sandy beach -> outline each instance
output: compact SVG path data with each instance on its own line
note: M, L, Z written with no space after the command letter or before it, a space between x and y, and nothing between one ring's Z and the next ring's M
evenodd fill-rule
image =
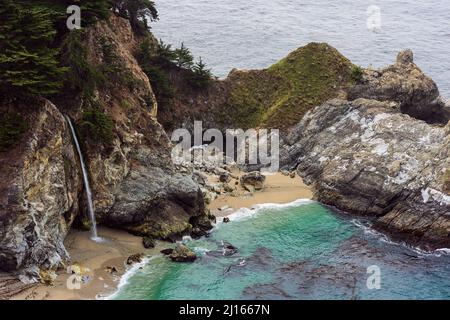
M223 217L228 215L241 208L249 208L257 204L269 203L282 204L291 202L300 199L311 199L313 195L309 187L307 187L299 177L291 178L280 173L266 176L266 181L264 189L251 194L247 193L239 186L238 190L241 195L236 197L229 194L219 196L218 198L211 203L209 207L212 213L218 217ZM225 210L219 210L224 207L229 207Z
M101 242L94 242L89 238L90 232L72 231L65 241L65 245L71 257L73 266L89 280L78 288L70 289L73 276L65 271L59 271L57 277L52 286L38 285L17 295L13 299L40 300L96 299L109 296L117 290L121 277L131 266L126 264L127 257L134 254L142 253L146 256L160 254L160 250L170 246L171 244L158 241L154 249L144 249L142 242L142 238L131 235L126 232L102 227L98 227L99 236L105 240ZM267 175L264 189L250 194L239 187L239 194L234 196L227 194L221 195L209 205L211 212L216 215L219 219L232 213L238 209L264 203L276 203L280 204L294 201L298 199L309 199L313 196L310 190L299 177L291 178L278 173L273 175Z

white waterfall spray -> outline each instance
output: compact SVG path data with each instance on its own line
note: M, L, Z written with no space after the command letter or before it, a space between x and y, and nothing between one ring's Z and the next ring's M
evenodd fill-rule
M74 142L78 153L82 170L83 177L85 190L88 203L88 211L91 222L92 227L91 232L92 230L92 239L96 241L99 240L97 233L96 222L93 206L92 195L89 182L87 170L85 164L79 143L72 123L69 117L65 116L66 120L69 125Z

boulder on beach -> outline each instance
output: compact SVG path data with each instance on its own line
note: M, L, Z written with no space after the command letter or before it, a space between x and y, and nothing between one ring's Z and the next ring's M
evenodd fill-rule
M134 254L128 257L126 263L127 265L131 265L137 263L139 263L143 261L144 255L143 253L136 253L138 254Z
M222 173L219 177L219 181L223 183L227 183L230 182L231 178L230 174L227 172Z
M153 238L147 237L143 237L143 244L144 248L148 249L150 248L154 248L155 246L155 240Z
M266 178L266 177L259 172L258 171L254 171L243 175L240 179L240 182L243 187L250 192L252 192L256 190L263 190Z

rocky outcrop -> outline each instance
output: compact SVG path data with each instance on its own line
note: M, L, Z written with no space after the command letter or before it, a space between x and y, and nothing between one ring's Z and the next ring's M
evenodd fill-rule
M170 259L175 262L192 262L196 260L197 258L196 254L184 244L177 244L177 245L170 255Z
M380 101L394 101L399 103L402 112L431 123L435 123L446 124L450 117L450 112L444 107L445 103L439 94L438 88L435 82L424 74L413 61L413 54L411 50L406 50L399 53L395 64L380 70L365 70L360 83L349 88L348 93L348 100L354 100L359 98L374 99Z
M17 144L0 154L0 268L7 271L25 270L29 276L39 276L39 269L54 269L64 264L68 257L63 242L79 209L79 196L82 189L80 172L77 155L74 150L70 134L63 116L53 104L45 100L34 100L25 102L13 101L5 102L0 108L0 113L18 112L28 128Z
M336 99L317 107L307 114L291 134L282 154L283 161L297 167L298 173L306 183L312 186L317 200L351 213L374 216L376 227L387 230L397 236L406 237L414 243L436 247L450 246L450 194L448 184L450 174L449 165L450 145L449 126L441 127L431 125L401 113L401 103L393 101L384 101L361 99L350 101Z

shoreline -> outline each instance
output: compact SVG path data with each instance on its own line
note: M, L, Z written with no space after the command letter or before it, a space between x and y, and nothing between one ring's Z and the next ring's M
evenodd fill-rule
M67 284L69 279L72 275L60 270L57 277L52 286L39 284L12 298L16 300L70 300L107 299L113 296L126 281L123 277L140 267L155 255L159 255L161 250L171 245L167 242L157 241L154 249L144 249L141 237L134 236L124 231L115 230L100 226L97 233L105 241L97 242L90 240L90 232L83 232L74 230L70 232L65 241L65 246L71 257L72 263L81 275L88 276L89 280L78 289L70 290ZM273 175L266 175L266 181L264 189L250 194L235 196L228 194L223 194L210 203L208 207L217 218L217 223L222 222L223 217L231 215L238 210L264 204L286 204L301 199L312 199L312 192L297 175L295 179L278 173ZM143 253L145 257L143 262L131 265L126 265L126 261L130 255ZM111 273L112 268L116 271Z

